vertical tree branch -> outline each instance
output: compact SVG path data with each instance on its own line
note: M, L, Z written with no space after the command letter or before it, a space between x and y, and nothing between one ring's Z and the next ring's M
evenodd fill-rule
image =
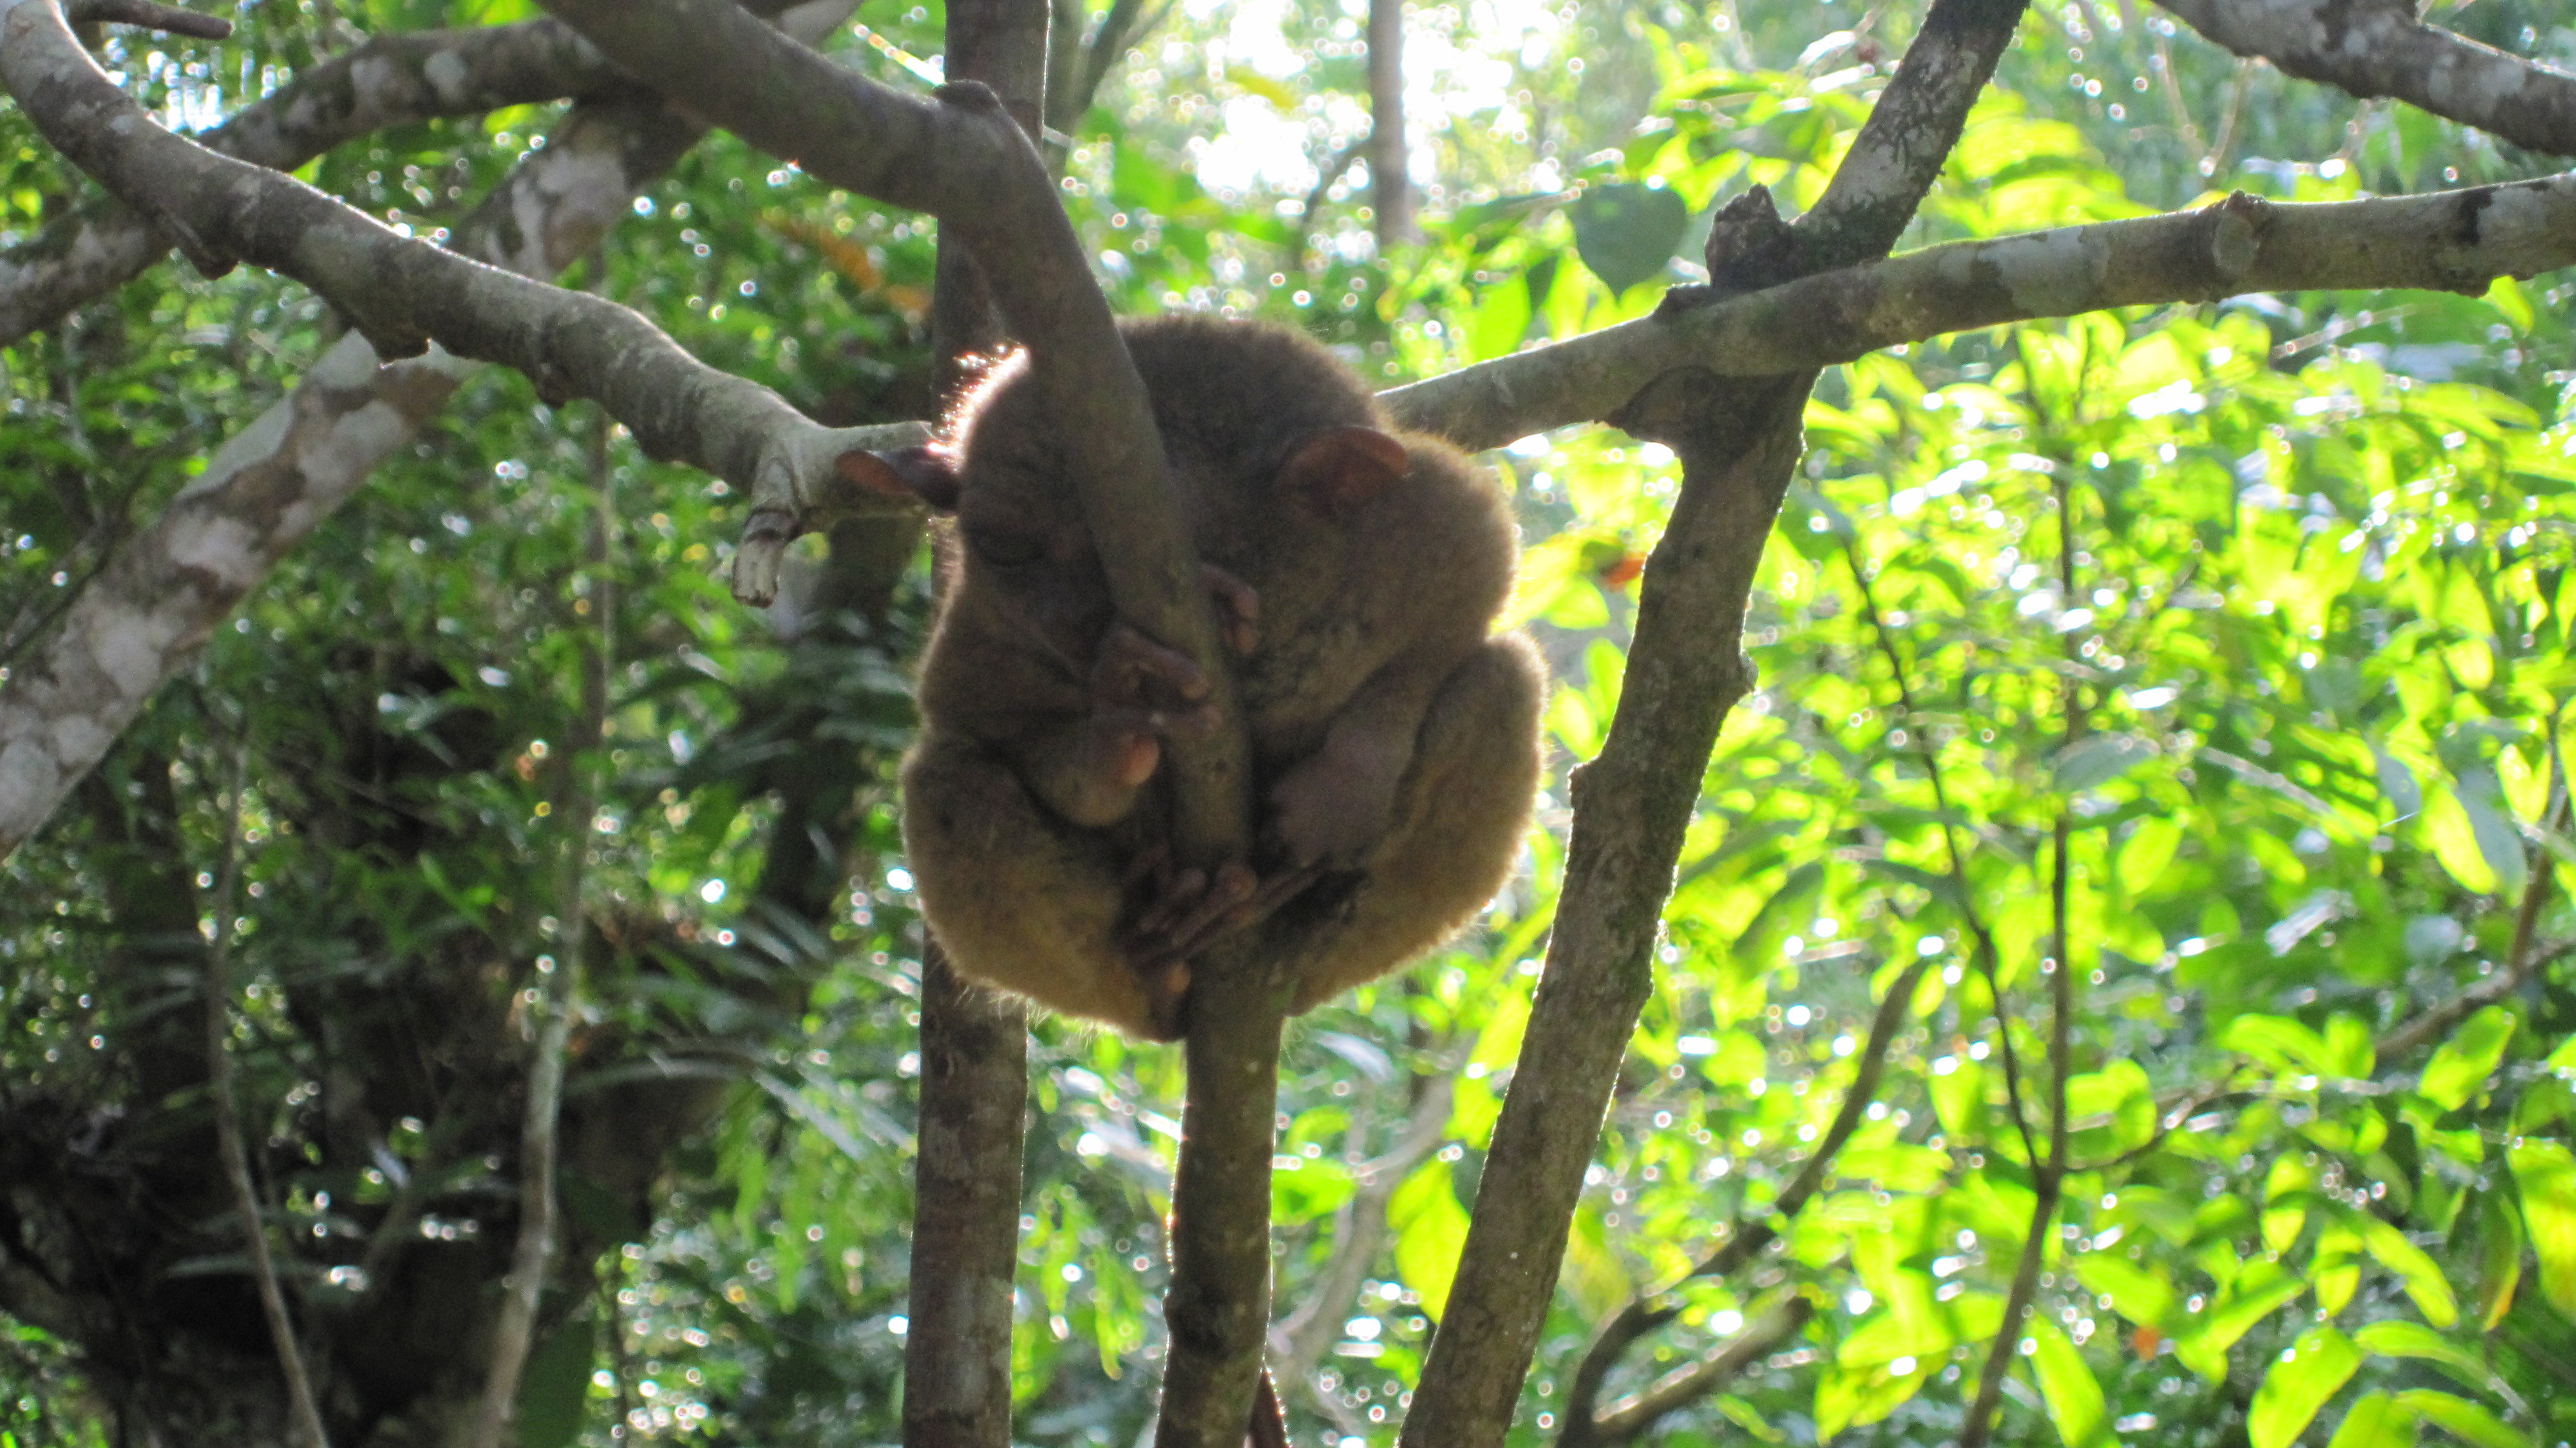
M935 943L926 943L922 962L921 1063L903 1420L905 1448L1009 1448L1011 1441L1011 1346L1027 1067L1026 1010L1017 999L974 988L957 975ZM1035 137L1043 107L1049 19L1047 0L950 0L946 14L945 73L990 84L1018 123ZM1008 341L972 257L942 229L932 311L934 365L942 411L971 376L964 359L997 350Z
M233 914L240 871L240 820L248 751L246 739L237 744L225 802L225 832L213 903L214 925L204 964L205 1050L220 1156L248 1255L263 1314L285 1383L295 1432L308 1448L328 1448L328 1439L309 1374L282 1291L241 1128L232 1057L229 969Z
M1409 173L1409 152L1404 115L1403 39L1405 18L1403 0L1369 0L1367 31L1367 68L1371 102L1371 130L1367 139L1375 233L1380 255L1417 238Z
M1011 1347L1026 1075L1026 1024L1020 1003L967 984L934 948L925 953L923 977L920 1104L904 1380L903 1431L905 1448L1008 1448L1011 1440Z

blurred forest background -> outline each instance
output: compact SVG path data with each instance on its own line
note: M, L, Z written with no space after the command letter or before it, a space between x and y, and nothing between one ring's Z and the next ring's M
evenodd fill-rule
M2032 1217L2032 1172L2015 1104L2045 1072L2046 969L2076 971L2074 1157L2003 1442L2547 1446L2576 1436L2576 924L2562 742L2576 671L2569 288L2546 278L2488 293L2263 295L1950 338L1828 372L1749 632L1762 692L1719 741L1658 964L1512 1441L1926 1445L1954 1439ZM273 1371L219 1198L202 1221L149 1220L207 1126L199 1003L209 939L229 956L239 1096L298 1302L318 1318L435 1324L435 1299L498 1280L520 1091L511 1008L578 938L585 972L565 1105L574 1286L553 1300L522 1399L523 1442L854 1443L899 1436L921 941L890 797L928 595L919 530L876 524L809 541L791 596L765 617L732 603L719 573L741 521L723 483L644 459L595 412L488 369L274 576L0 876L0 1259L71 1216L138 1336L111 1375L38 1313L0 1314L0 1445L120 1443L115 1393L176 1333L234 1325L244 1372ZM1698 256L1710 206L1759 181L1793 211L1818 193L1906 38L1910 5L1485 0L1411 7L1404 50L1410 228L1372 213L1365 5L1358 0L1067 0L1059 22L1122 26L1086 106L1061 111L1067 202L1120 312L1215 309L1308 327L1388 386L1648 313ZM1669 452L1585 428L1489 454L1514 492L1528 552L1516 607L1556 666L1551 782L1522 874L1458 946L1292 1025L1275 1181L1281 1386L1299 1443L1390 1445L1444 1297L1551 915L1567 766L1594 753L1618 690L1636 573L1674 489ZM2032 14L1905 245L2142 215L2230 192L2317 201L2549 174L2560 162L2238 60L2131 0L2046 0ZM173 263L0 353L0 667L236 431L295 384L341 325L304 290L253 270L209 282ZM693 148L570 280L644 311L699 355L838 425L925 415L932 230L715 135ZM1015 1372L1020 1442L1126 1448L1151 1426L1180 1056L1048 1019L1034 1025ZM222 45L114 32L106 63L173 125L205 126L363 34L528 19L515 0L265 3ZM423 233L456 223L544 134L551 107L377 132L308 166L315 185ZM1762 1272L1684 1281L1731 1221L1761 1219L1846 1094L1880 993L1914 982L1867 1115ZM1637 1298L1676 1309L1587 1398L1602 1409L1757 1323L1779 1328L1758 1357L1660 1417L1572 1431L1562 1419L1593 1334ZM17 243L95 189L0 110L0 242ZM942 12L869 3L829 46L891 84L937 77ZM2517 54L2576 64L2563 9L2522 0L2434 3L2440 23ZM384 1326L385 1382L425 1347Z

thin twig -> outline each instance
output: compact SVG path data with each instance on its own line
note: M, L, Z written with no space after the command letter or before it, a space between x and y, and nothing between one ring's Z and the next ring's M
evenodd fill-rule
M1725 1242L1692 1267L1683 1281L1729 1277L1771 1244L1823 1184L1830 1167L1875 1100L1889 1049L1908 1017L1910 1003L1933 957L1920 956L1890 984L1874 1016L1870 1034L1857 1060L1855 1077L1830 1125L1793 1180L1756 1215L1740 1215L1730 1226ZM1589 1347L1569 1386L1563 1444L1574 1448L1589 1442L1598 1397L1618 1360L1635 1341L1678 1317L1680 1309L1669 1299L1674 1287L1633 1299L1603 1327Z
M1371 139L1370 134L1364 133L1345 144L1319 168L1318 179L1305 198L1290 239L1283 249L1284 270L1299 273L1306 271L1305 258L1312 236L1314 219L1332 189L1367 150Z
M2200 167L2203 175L2214 178L2225 171L2229 162L2229 154L2234 148L2249 96L2256 63L2249 58L2239 60L2220 129Z
M74 23L111 23L210 40L229 39L234 26L220 17L200 14L146 0L72 0L66 7L67 17Z
M1395 1192L1417 1165L1444 1142L1454 1103L1454 1077L1445 1073L1421 1078L1400 1139L1382 1155L1354 1166L1357 1188L1334 1220L1335 1241L1326 1265L1297 1309L1273 1328L1272 1337L1280 1378L1311 1389L1315 1371L1385 1240L1388 1208Z
M580 1008L580 989L588 931L584 872L594 803L589 781L593 755L604 738L616 608L609 559L615 521L613 479L608 450L611 422L604 410L596 414L589 452L595 515L584 562L596 631L585 635L581 715L560 764L561 940L554 961L540 957L539 1028L529 1074L520 1150L520 1215L512 1262L473 1443L476 1448L501 1448L514 1416L519 1388L534 1340L542 1292L557 1246L559 1203L556 1182L560 1149L561 1101L571 1028Z
M219 1153L244 1238L268 1330L284 1376L297 1432L310 1448L328 1448L328 1439L276 1270L240 1124L232 1058L229 970L234 899L240 872L240 821L248 755L247 718L244 738L237 741L227 793L224 842L217 873L214 924L204 966L205 1048L214 1103Z
M2034 1196L2030 1226L2000 1324L1991 1343L1976 1395L1960 1431L1959 1448L1983 1448L1990 1437L2001 1393L2032 1305L2062 1197L2072 1147L2068 1106L2074 1000L2070 923L2072 812L2062 804L2053 823L2051 890L2053 961L2048 963L2051 1015L2048 1049L2051 1095L2048 1156L2032 1160ZM2050 475L2059 524L2059 582L2061 599L2076 596L2072 469L2061 459ZM2085 736L2090 725L2079 682L2071 669L2062 683L2064 724L2061 748L2070 746ZM2038 393L2025 338L2020 338L2026 385L2043 428L2049 427ZM2078 359L2076 415L2082 414L2080 395L2090 357ZM2069 635L2061 638L2061 651L2071 661L2081 657L2078 643Z
M1599 1418L1590 1420L1584 1436L1578 1441L1572 1417L1562 1443L1570 1446L1579 1441L1606 1448L1635 1440L1663 1417L1710 1395L1735 1379L1784 1340L1801 1330L1815 1311L1812 1299L1796 1293L1778 1302L1722 1346L1699 1360L1669 1373L1643 1391L1613 1403Z
M2038 1150L2029 1123L2017 1053L1999 979L1998 954L1993 935L1977 909L1957 837L1937 749L1929 729L1916 728L1915 749L1933 793L1955 899L1954 906L1973 939L1972 960L1987 985L1997 1021L2008 1108L2023 1145L2026 1160L2038 1161ZM1912 722L1916 711L1915 698L1901 650L1876 601L1873 580L1858 552L1855 536L1847 531L1842 538L1844 555L1881 655L1887 660L1905 717Z

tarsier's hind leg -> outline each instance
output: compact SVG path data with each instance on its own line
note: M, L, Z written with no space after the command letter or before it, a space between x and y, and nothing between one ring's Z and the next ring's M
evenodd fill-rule
M938 938L954 965L969 978L1033 997L1063 1012L1106 1022L1141 1036L1168 1037L1177 1002L1159 1000L1120 951L1118 928L1125 891L1118 853L1106 833L1071 828L1043 810L1000 756L965 736L927 730L903 768L905 844L925 916L939 921Z
M1331 923L1316 922L1317 935L1329 941L1303 973L1296 1008L1301 1010L1400 966L1445 940L1487 903L1507 878L1521 847L1540 770L1539 721L1545 693L1545 669L1528 640L1511 634L1490 640L1446 679L1425 718L1412 765L1399 788L1393 824Z

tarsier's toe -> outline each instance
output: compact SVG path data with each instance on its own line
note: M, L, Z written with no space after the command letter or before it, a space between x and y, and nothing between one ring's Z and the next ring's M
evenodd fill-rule
M1143 982L1151 1016L1151 1039L1169 1041L1181 1039L1187 1032L1187 1010L1191 973L1186 961L1174 961L1143 973Z

